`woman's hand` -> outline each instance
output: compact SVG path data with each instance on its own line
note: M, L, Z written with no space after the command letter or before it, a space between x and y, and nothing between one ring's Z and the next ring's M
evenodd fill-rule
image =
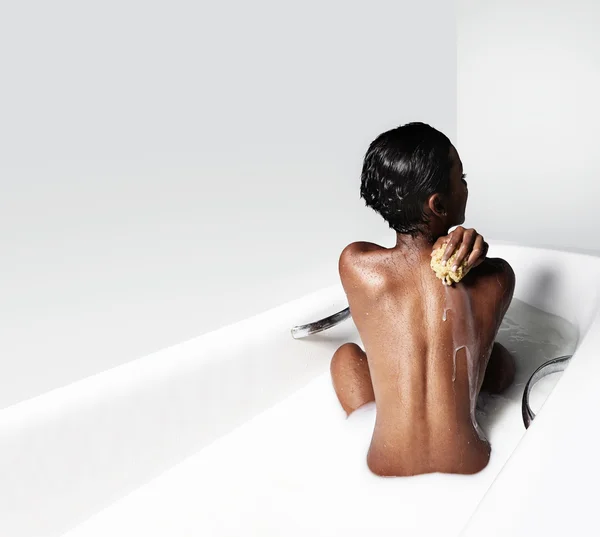
M439 238L433 246L433 251L440 247L444 244L448 244L442 258L442 263L446 263L458 248L458 253L453 266L451 270L456 271L463 261L467 258L467 265L469 270L477 266L483 262L487 254L489 246L475 229L466 229L461 226L459 226L446 236Z

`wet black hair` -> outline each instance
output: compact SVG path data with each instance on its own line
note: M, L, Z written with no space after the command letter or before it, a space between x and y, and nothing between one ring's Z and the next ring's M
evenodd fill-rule
M381 215L391 228L400 233L415 235L423 229L427 221L424 211L424 206L429 197L435 193L447 194L449 189L451 163L450 154L451 142L443 133L426 124L414 122L401 126L380 134L370 145L365 156L362 170L360 194L368 206Z

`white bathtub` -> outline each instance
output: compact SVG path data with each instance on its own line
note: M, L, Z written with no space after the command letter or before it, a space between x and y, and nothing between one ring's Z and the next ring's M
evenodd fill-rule
M364 472L364 447L368 442L368 418L360 413L346 422L332 396L316 420L301 409L326 390L325 375L333 351L344 341L359 341L351 321L324 333L301 341L291 339L289 327L338 311L347 305L341 287L335 286L238 323L0 411L0 535L9 537L61 535L69 529L69 537L120 535L349 535L373 531L372 535L425 534L419 513L432 512L446 535L504 534L550 533L557 528L569 528L569 534L593 520L592 497L580 487L599 480L600 466L593 450L597 434L593 426L600 398L593 389L600 372L596 355L600 340L597 300L600 294L600 259L571 253L493 244L491 254L509 259L517 275L516 298L572 322L579 332L578 348L570 366L526 435L519 419L499 418L490 439L499 456L480 474L471 477L447 476L450 490L440 490L434 478L381 479ZM510 443L493 442L495 433L510 439ZM422 509L427 498L430 511Z

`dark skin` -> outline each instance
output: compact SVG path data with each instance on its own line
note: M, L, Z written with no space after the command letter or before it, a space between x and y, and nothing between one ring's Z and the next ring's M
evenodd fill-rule
M377 418L366 462L374 473L384 476L404 476L435 472L470 474L480 471L489 461L490 445L479 433L474 417L475 400L481 388L495 394L505 390L514 379L514 363L508 351L494 341L513 294L515 279L511 268L503 259L486 259L487 245L477 232L459 227L449 235L448 230L464 221L468 191L460 158L453 146L450 151L452 166L449 192L445 195L436 193L427 200L424 208L429 222L416 236L397 234L397 246L387 249L372 243L356 242L346 247L340 257L339 268L341 280L348 299L353 318L366 350L353 343L342 345L333 356L331 370L334 388L342 406L348 414L372 400L377 404ZM443 285L430 268L431 251L443 243L448 243L446 259L458 248L457 265L466 258L472 269L461 282L450 287Z

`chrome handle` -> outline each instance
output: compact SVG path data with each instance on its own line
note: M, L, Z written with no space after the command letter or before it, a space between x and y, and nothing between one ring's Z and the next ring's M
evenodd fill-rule
M303 325L294 326L291 330L291 334L294 339L300 339L323 331L333 327L345 320L351 316L349 306L343 310L335 314L314 322Z
M536 383L543 378L555 372L561 372L565 370L572 356L565 356L553 359L546 362L536 369L526 384L522 400L522 415L524 424L526 429L530 426L531 422L535 419L535 414L531 409L529 403L529 397L531 390Z

